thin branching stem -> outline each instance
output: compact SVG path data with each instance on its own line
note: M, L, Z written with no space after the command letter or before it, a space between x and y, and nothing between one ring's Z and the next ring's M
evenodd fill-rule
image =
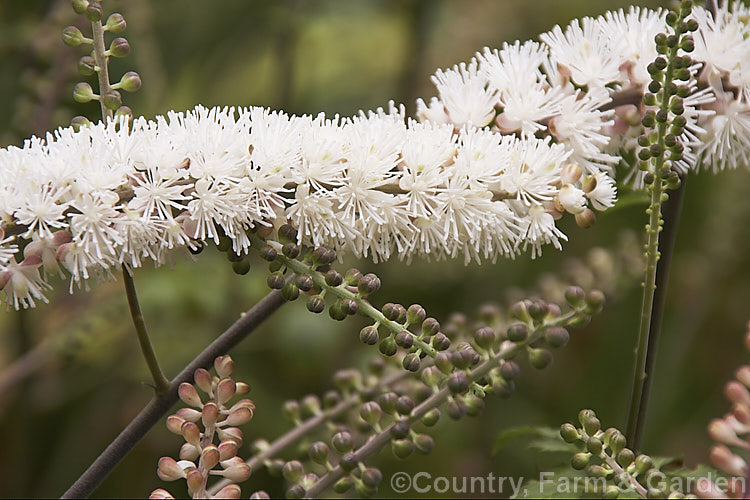
M216 357L225 354L251 333L286 302L278 291L273 291L256 304L206 348L171 381L168 392L163 395L154 397L62 496L62 498L87 498L142 438L170 409L178 399L178 390L180 383L192 381L196 368L209 368Z

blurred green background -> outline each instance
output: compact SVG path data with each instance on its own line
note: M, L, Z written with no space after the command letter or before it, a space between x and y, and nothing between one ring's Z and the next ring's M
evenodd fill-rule
M413 112L415 98L435 95L428 77L438 68L465 61L482 47L531 38L559 23L629 5L626 1L546 0L374 0L266 1L106 0L105 11L125 14L132 55L112 63L113 81L128 69L140 72L144 89L124 100L136 113L147 116L204 105L261 105L297 113L351 114L396 100ZM554 276L608 288L609 305L585 330L577 332L549 369L536 373L525 364L516 394L509 400L489 400L485 413L474 422L440 421L434 454L397 463L386 450L376 459L386 475L379 496L394 497L387 484L392 471L428 471L433 475L498 475L535 477L546 460L517 443L492 457L491 440L503 428L528 424L553 426L574 419L580 408L594 407L605 426L624 426L640 302L639 280L625 256L637 254L639 231L645 222L642 205L602 213L593 229L581 230L567 220L562 228L571 239L560 253L548 247L541 258L464 266L459 262L372 263L348 260L342 268L352 265L381 276L383 286L373 302L418 302L443 322L453 310L475 316L478 303L504 303L552 282ZM0 453L0 497L59 496L149 399L148 374L137 348L120 282L91 283L91 290L68 295L65 281L56 280L50 303L29 312L0 312L0 381L20 366L29 373L0 392L0 424L4 438ZM704 426L728 410L721 389L738 365L749 359L741 341L750 315L750 173L741 171L690 176L671 276L670 291L644 449L654 455L682 456L690 466L706 459L709 443ZM97 117L98 105L72 105L76 61L83 51L61 45L61 29L78 21L66 1L0 2L0 146L22 143L24 137L67 124L76 113ZM245 428L246 440L277 437L289 427L278 415L283 400L329 389L334 369L363 365L376 351L358 342L359 318L339 323L306 312L304 300L288 305L233 352L240 378L250 382L258 409L256 419ZM147 322L168 376L174 374L267 291L265 267L258 261L248 276L238 277L220 253L206 250L195 263L179 258L173 268L137 270L136 281ZM156 426L95 493L94 497L145 496L157 486L184 493L177 486L160 482L155 473L158 456L176 454L181 441L162 426ZM281 483L260 472L242 487L246 494L262 487L278 497ZM621 255L608 261L601 247Z

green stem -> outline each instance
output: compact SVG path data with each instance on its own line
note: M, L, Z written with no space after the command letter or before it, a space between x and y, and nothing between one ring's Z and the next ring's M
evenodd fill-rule
M285 257L279 250L278 257L286 267L295 273L309 275L318 289L327 291L342 299L351 299L358 303L360 313L371 318L395 334L406 330L405 326L388 319L376 308L360 296L348 290L342 286L333 287L327 284L323 275L312 267L298 260ZM414 338L413 345L429 356L434 357L438 351L430 345L411 332L409 332ZM251 232L249 236L256 247L260 248L265 244L278 246L277 251L282 247L278 242L263 240Z
M164 374L161 368L149 337L139 303L132 274L126 267L122 264L122 274L131 315L141 350L152 377L157 395L164 395L169 389L169 381ZM92 22L92 34L94 50L94 57L97 68L97 74L99 86L101 112L103 120L112 119L113 111L105 106L103 97L109 93L112 89L110 82L108 70L108 58L104 41L104 31L101 21Z
M169 381L162 371L148 334L137 296L134 281L131 274L123 264L122 268L127 298L132 319L140 346L142 352L154 382L155 390L158 395L164 395L169 389Z
M656 143L659 147L660 152L653 160L650 204L646 212L649 216L649 222L647 226L646 262L640 320L633 380L628 413L626 436L632 449L637 452L640 445L650 389L650 379L653 375L653 363L647 364L649 358L654 359L656 343L650 340L653 335L658 339L659 322L653 322L657 267L660 258L659 245L659 234L662 230L663 223L662 214L662 204L668 197L665 191L664 174L670 170L665 164L665 138L669 124L668 120L658 123ZM668 64L664 76L662 97L659 106L659 110L669 110L670 100L674 93L667 91L673 81L674 73L674 64L678 49L678 44L669 50L667 57ZM660 310L663 306L663 299L658 306ZM677 32L678 37L682 34Z

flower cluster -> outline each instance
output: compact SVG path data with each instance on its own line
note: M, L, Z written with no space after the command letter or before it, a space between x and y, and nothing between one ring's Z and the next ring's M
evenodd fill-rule
M250 229L290 223L298 229L298 243L330 247L379 260L392 258L458 258L480 261L529 251L536 257L548 243L559 249L566 237L554 223L567 211L582 228L594 223L594 212L613 206L616 194L612 167L636 146L643 109L637 106L648 78L647 63L655 58L654 34L668 30L663 12L634 9L576 21L563 31L559 26L536 42L509 44L433 76L440 97L418 105L419 122L405 117L403 109L393 106L350 118L290 115L261 108L204 108L155 118L115 121L59 130L27 141L22 148L0 149L0 285L9 304L18 309L45 300L46 277L68 271L72 289L92 277L106 277L114 267L137 268L149 259L158 265L168 262L175 249L199 250L208 241L229 237L236 255L248 253ZM748 8L738 5L713 17L700 9L696 15L702 26L694 41L697 60L706 62L691 66L693 94L685 98L685 165L703 164L721 169L744 162L750 135L750 82L745 83L742 70L750 56L747 34ZM732 47L717 56L717 46Z

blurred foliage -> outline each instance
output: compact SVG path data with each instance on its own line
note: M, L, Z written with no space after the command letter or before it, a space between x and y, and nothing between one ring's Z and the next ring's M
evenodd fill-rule
M126 17L132 56L112 63L113 80L131 68L142 74L144 89L125 99L135 112L146 116L203 105L266 105L295 113L336 113L347 115L386 104L392 98L414 110L414 98L434 95L428 76L436 69L467 60L480 48L532 37L558 23L628 5L627 1L493 0L307 0L188 2L181 0L106 0L104 9L121 11ZM7 367L20 357L32 373L0 394L0 426L6 430L0 460L0 497L56 496L63 492L151 397L147 371L138 351L120 282L93 284L91 291L68 295L66 282L58 281L50 303L32 311L0 313L0 367ZM737 365L747 360L740 342L750 310L750 201L750 176L745 170L716 175L691 175L672 271L663 335L644 447L653 455L683 456L689 466L705 460L709 442L704 430L709 419L726 411L720 390ZM524 365L517 393L508 401L492 400L476 423L440 421L433 455L400 463L383 453L378 459L385 478L379 495L393 496L386 484L396 470L456 476L496 475L538 477L542 459L513 442L492 456L493 437L504 428L525 425L556 426L573 418L581 407L594 407L604 421L623 424L629 391L640 299L639 277L613 282L607 308L541 374ZM596 265L621 269L625 262L609 260L604 251L638 243L622 231L640 231L645 221L644 206L636 203L601 215L592 230L563 225L570 240L562 253L547 249L542 257L465 266L458 262L385 263L345 261L380 276L384 286L373 299L379 306L386 302L418 303L443 322L453 310L472 316L481 302L507 303L560 277L572 276L599 286ZM76 20L68 1L0 2L0 145L19 144L29 135L66 125L75 113L96 117L97 105L75 105L70 98L79 51L61 45L60 30ZM283 400L327 389L334 369L363 365L376 351L358 343L359 319L338 323L308 313L302 301L288 305L233 352L239 378L251 383L258 417L247 428L247 441L261 437L273 439L289 427L278 415ZM146 318L167 374L174 374L267 291L265 266L258 260L247 277L234 276L228 262L209 249L194 262L178 258L172 269L141 269L134 274ZM96 492L95 497L144 496L161 485L155 474L157 457L175 452L180 440L158 425ZM282 493L279 481L259 471L244 491L262 488L277 496ZM29 355L37 347L48 355Z

